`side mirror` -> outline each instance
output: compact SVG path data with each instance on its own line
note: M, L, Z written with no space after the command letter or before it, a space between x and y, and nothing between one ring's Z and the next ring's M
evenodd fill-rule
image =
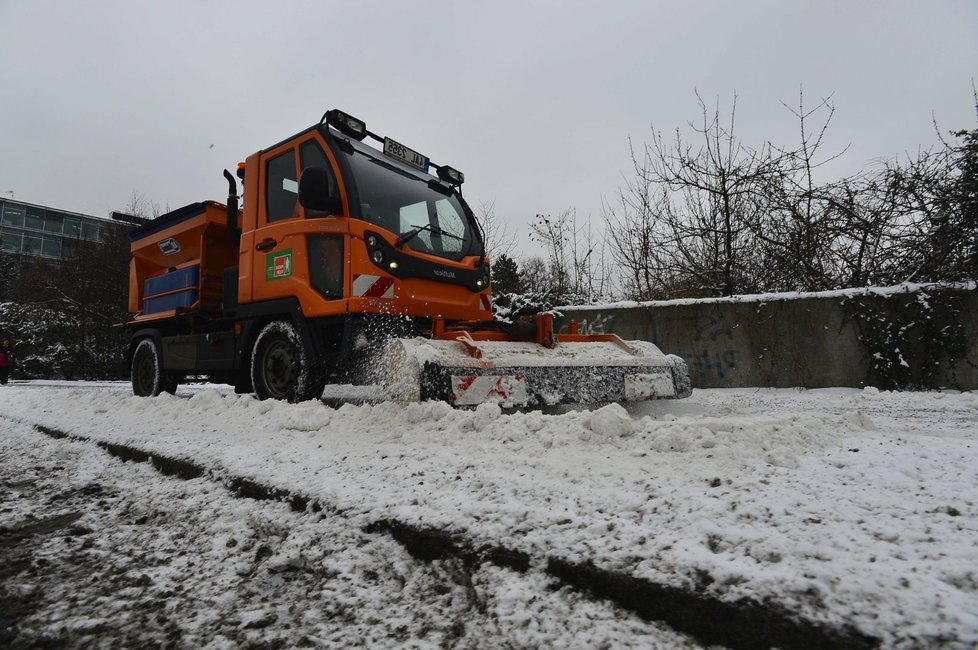
M310 167L303 170L299 178L298 197L299 203L308 210L312 210L334 214L339 214L343 211L341 202L334 178L326 169L318 167Z

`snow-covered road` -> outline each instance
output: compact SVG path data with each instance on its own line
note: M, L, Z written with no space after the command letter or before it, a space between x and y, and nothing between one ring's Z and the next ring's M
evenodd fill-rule
M49 467L52 456L69 471L36 470L36 479L65 492L94 483L121 494L118 508L167 513L156 522L158 545L140 537L123 514L107 515L65 504L66 511L83 513L69 525L89 528L96 547L149 548L165 578L153 574L147 597L162 598L187 576L183 604L163 607L176 638L192 642L314 638L465 645L553 645L676 646L682 639L601 600L589 600L569 589L547 590L546 560L583 564L725 602L765 601L816 624L851 626L888 646L973 645L978 639L978 393L883 393L873 390L697 390L689 400L553 414L503 412L491 405L458 412L441 403L328 406L263 402L210 386L183 389L177 397L133 398L125 385L19 385L0 389L4 489L19 499L5 499L0 525L14 531L34 509L53 517L63 513L18 483L16 467ZM236 499L211 480L178 481L155 474L147 465L121 464L91 444L49 438L31 430L35 425L193 462L217 477L239 477L309 497L329 514L299 514L280 504ZM475 547L493 545L529 556L531 569L519 573L488 563L460 572L450 561L421 566L390 538L363 532L381 520L449 532ZM295 613L282 613L293 593L281 597L282 569L298 565L319 577ZM29 621L37 634L94 615L84 608L38 606ZM329 613L336 602L351 602L352 623ZM269 607L254 607L266 593Z

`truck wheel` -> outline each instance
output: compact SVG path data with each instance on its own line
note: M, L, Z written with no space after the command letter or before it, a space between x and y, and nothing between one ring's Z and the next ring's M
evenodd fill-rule
M163 392L172 394L176 392L177 381L164 375L162 371L162 361L160 351L154 340L149 337L139 342L133 354L131 370L131 378L134 396L156 396Z
M264 327L256 339L251 360L251 380L258 399L284 399L290 402L298 402L321 397L324 387L323 374L318 366L310 360L310 356L304 348L301 338L291 323L284 321L273 321Z

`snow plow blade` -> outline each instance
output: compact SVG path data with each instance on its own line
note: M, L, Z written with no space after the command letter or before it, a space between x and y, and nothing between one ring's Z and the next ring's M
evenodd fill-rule
M687 397L692 393L686 363L679 356L663 354L653 343L642 341L624 341L613 335L555 334L549 346L534 341L478 340L478 332L449 332L449 338L420 338L391 340L385 358L391 364L384 371L389 380L384 382L391 398L400 401L442 400L456 406L471 406L486 402L496 402L503 406L541 406L561 404L593 404Z

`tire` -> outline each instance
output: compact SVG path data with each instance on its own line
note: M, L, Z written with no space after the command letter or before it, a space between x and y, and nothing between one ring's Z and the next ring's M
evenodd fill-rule
M178 381L163 374L161 353L155 341L150 338L145 338L138 343L133 354L131 370L131 379L134 396L156 396L163 392L175 394Z
M285 321L273 321L263 328L256 339L251 358L251 378L255 393L259 399L274 399L287 400L294 403L321 397L325 386L324 374L319 366L304 347L301 338L293 325Z

